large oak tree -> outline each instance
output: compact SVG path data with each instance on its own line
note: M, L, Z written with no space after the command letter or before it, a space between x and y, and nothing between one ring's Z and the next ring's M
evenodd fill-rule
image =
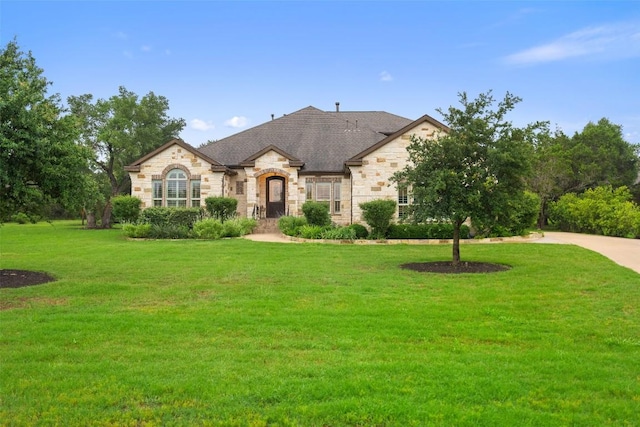
M185 120L168 117L169 104L168 100L151 92L141 98L124 87L120 87L118 94L106 99L93 100L93 96L89 94L69 97L68 101L72 114L82 123L80 139L81 143L93 151L92 162L97 175L106 180L105 204L102 216L101 226L105 228L111 227L111 207L110 198L123 193L129 189L130 181L128 174L124 171L124 167L143 155L153 150L178 135L185 125Z
M489 92L481 94L474 100L470 100L465 92L458 95L462 108L449 107L446 111L437 109L450 129L433 140L413 136L408 147L409 162L405 169L394 176L394 180L400 185L410 188L413 201L411 208L414 221L441 220L450 221L454 227L452 258L454 264L460 263L460 227L469 218L479 218L486 224L497 220L509 205L509 201L525 189L525 177L530 170L533 141L544 124L537 123L521 128L514 127L505 117L521 99L509 93L493 108L495 100Z
M7 219L11 214L21 212L31 215L42 215L46 207L53 203L58 203L70 210L80 204L79 196L87 192L87 179L86 172L89 153L75 143L78 133L77 124L73 117L65 115L58 94L48 95L47 91L51 83L44 77L42 69L38 67L31 52L25 53L20 50L17 41L13 39L0 52L0 221Z

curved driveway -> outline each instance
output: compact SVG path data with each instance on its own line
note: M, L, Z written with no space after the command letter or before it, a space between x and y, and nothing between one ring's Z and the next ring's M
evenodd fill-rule
M548 243L573 244L599 253L609 258L618 264L626 267L640 273L640 239L631 239L574 233L562 232L544 232L544 236L534 242L539 243Z

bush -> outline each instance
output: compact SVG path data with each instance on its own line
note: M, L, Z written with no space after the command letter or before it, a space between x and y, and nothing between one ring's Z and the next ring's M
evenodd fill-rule
M324 232L326 228L318 225L305 225L300 227L300 232L299 236L306 239L321 239Z
M240 217L240 218L233 219L239 223L242 230L242 235L250 234L254 231L258 224L257 220L250 218Z
M126 236L132 238L146 238L150 237L152 225L150 224L134 224L128 223L123 225L123 231Z
M302 210L308 224L323 227L330 225L331 223L329 208L326 204L312 201L306 201L302 206Z
M142 211L140 218L140 223L147 223L153 225L165 225L169 224L171 213L172 208L160 207L151 207Z
M111 200L113 210L112 211L114 218L120 222L136 222L140 214L141 199L129 195L115 196Z
M526 234L527 230L536 226L536 221L539 215L541 202L540 198L537 194L527 191L513 195L507 204L507 208L502 211L500 215L490 219L484 219L476 218L472 219L472 223L479 236L490 237L501 237Z
M632 195L626 186L614 189L609 185L588 190L581 195L570 193L563 196L557 201L550 204L549 215L550 224L554 225L565 231L581 232L621 237L640 238L640 207L632 201Z
M386 234L396 209L396 202L393 200L385 200L381 199L363 203L359 205L363 212L363 218L371 228L371 234L373 238L384 238Z
M300 234L299 231L301 227L308 224L305 217L283 216L278 219L278 227L281 232L286 235L291 236L297 236Z
M170 225L178 227L186 227L187 229L191 229L194 223L202 219L202 212L201 208L179 208L157 207L152 207L144 210L140 217L140 222L160 226Z
M338 227L325 229L321 234L321 239L336 240L348 240L352 241L356 239L356 232L354 228L349 226L347 227Z
M238 202L237 199L226 197L207 197L205 200L206 209L210 216L223 222L230 218L236 217L236 211Z
M22 212L21 212L11 216L11 221L15 222L19 224L25 224L31 221L30 217L26 214Z
M450 223L430 223L428 224L392 224L389 228L387 235L389 239L453 239L453 225ZM462 225L460 229L460 239L468 239L470 236L470 231L468 226Z
M220 239L223 235L223 226L221 222L216 219L211 218L209 219L205 219L194 224L193 229L193 234L196 238L203 239Z
M183 225L169 224L160 225L156 224L151 226L149 237L157 239L185 239L190 237L190 232L189 228Z
M355 232L357 240L358 239L365 239L368 237L369 233L366 227L360 224L354 223L356 224L351 224L349 227L353 229Z

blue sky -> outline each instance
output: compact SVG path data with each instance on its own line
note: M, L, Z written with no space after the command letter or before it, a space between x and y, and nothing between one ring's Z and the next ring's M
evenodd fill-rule
M192 1L24 1L2 0L0 4L0 40L3 46L16 36L21 49L31 51L52 85L49 92L66 96L90 93L99 99L114 96L121 85L141 96L151 91L170 99L170 116L186 119L187 126L180 136L193 146L229 135L310 105L332 111L339 100L342 111L383 110L412 119L428 114L440 120L436 109L458 104L457 92L465 91L472 97L492 89L497 99L508 91L524 99L509 117L517 126L544 119L571 135L589 122L605 117L620 125L628 142L640 143L640 1L543 2L489 1L463 2L413 1L409 2L325 1L256 2Z

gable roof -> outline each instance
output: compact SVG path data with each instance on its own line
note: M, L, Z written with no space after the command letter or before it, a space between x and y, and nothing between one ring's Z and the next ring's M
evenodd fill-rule
M257 158L266 148L270 147L291 160L304 164L302 170L308 172L343 172L345 161L386 139L389 135L414 122L409 119L381 111L365 112L327 112L310 106L209 144L197 150L203 154L229 167L238 167Z
M367 148L346 161L344 165L351 166L360 166L364 157L380 148L389 142L395 139L424 122L426 122L445 132L449 132L450 128L428 115L423 115L423 116L400 129L388 135L388 136L377 143Z
M182 139L177 138L171 140L159 147L155 150L140 158L131 164L125 167L125 170L129 172L139 172L140 170L141 164L152 158L158 154L164 151L173 145L177 145L191 153L203 159L212 165L211 170L214 171L226 171L227 169L224 165L207 156L182 140Z

